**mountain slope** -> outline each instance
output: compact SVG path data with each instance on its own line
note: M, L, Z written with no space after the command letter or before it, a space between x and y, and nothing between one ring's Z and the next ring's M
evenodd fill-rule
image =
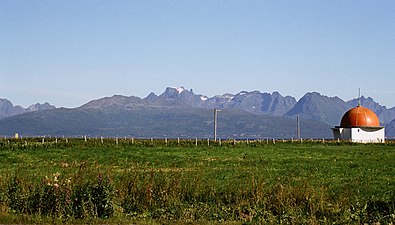
M387 138L391 138L394 139L395 137L395 118L394 120L387 124L385 128L386 130L386 136Z
M330 97L324 96L316 92L312 92L304 95L292 109L285 114L286 117L295 117L300 114L301 118L323 122L328 124L332 126L338 125L343 114L350 108L349 104L337 97Z
M187 107L180 107L166 108L148 107L137 109L131 109L119 108L111 110L106 110L95 108L82 108L66 109L63 108L51 110L27 113L7 118L0 121L0 135L11 135L18 133L24 136L39 135L62 136L79 136L83 135L98 136L115 136L152 137L164 137L175 138L180 137L203 138L212 137L213 123L213 112L209 109L202 109ZM231 109L227 109L220 112L218 120L218 133L220 138L264 138L268 137L283 138L290 138L295 136L295 121L287 118L255 115L239 110ZM331 132L329 126L325 124L312 121L304 121L302 124L302 133L304 137L331 137Z

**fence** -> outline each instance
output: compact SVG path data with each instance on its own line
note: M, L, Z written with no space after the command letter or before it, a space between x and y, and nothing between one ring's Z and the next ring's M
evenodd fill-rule
M40 137L23 137L19 136L14 138L6 137L0 138L0 145L14 144L23 146L34 145L65 145L82 144L107 145L127 145L151 147L158 146L170 146L174 147L179 146L224 146L249 145L254 146L265 145L288 144L293 144L312 143L319 144L317 143L326 144L357 144L348 140L320 139L277 139L273 138L259 139L220 139L214 140L207 138L208 139L190 138L145 138L123 137L124 138L117 137L113 138L103 137L90 137L86 136L78 137L48 137L44 136ZM385 144L395 144L395 140L391 139L392 140L386 140Z

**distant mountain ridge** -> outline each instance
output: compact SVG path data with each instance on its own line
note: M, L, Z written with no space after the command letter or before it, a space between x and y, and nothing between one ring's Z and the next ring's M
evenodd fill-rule
M42 104L38 103L31 105L27 108L26 109L20 106L14 106L10 100L0 98L0 120L4 118L29 112L44 110L52 109L56 108L56 107L46 102Z
M198 108L178 105L173 107L153 105L148 104L136 107L123 107L114 103L111 107L100 107L90 104L81 107L72 109L60 108L22 114L0 120L0 135L11 135L18 133L22 136L79 136L86 135L91 136L153 138L213 138L213 113L212 109ZM218 120L218 137L222 139L245 138L253 139L264 138L290 138L295 137L294 119L263 115L256 115L237 109L228 109L220 113ZM303 137L330 138L331 134L328 124L312 121L304 121L302 125Z
M178 88L172 88L168 87L163 94L158 96L153 93L150 94L145 98L148 102L156 104L183 104L198 108L213 109L211 108L226 109L233 108L238 109L258 115L264 115L281 116L293 107L296 103L296 98L288 96L284 97L279 92L273 92L272 94L266 93L262 93L258 91L246 92L248 91L243 91L235 95L231 94L218 95L210 98L206 96L194 94L192 89L188 91L182 87Z
M243 91L236 94L226 94L209 97L199 94L195 94L192 89L188 90L182 87L168 87L162 94L158 95L151 93L144 98L129 96L116 95L93 100L75 109L70 109L71 112L86 113L91 112L99 118L101 114L105 115L109 114L118 116L123 115L129 121L133 121L126 114L140 115L142 111L152 113L146 117L151 116L156 123L161 124L169 118L174 118L166 114L172 112L176 111L178 116L183 117L182 112L189 112L189 119L193 120L196 115L192 112L201 109L206 112L215 108L225 110L219 115L224 115L226 111L232 111L236 110L240 115L244 112L251 114L249 117L262 116L281 118L288 121L293 121L298 114L303 121L315 121L319 123L325 124L329 127L339 125L342 115L348 110L356 106L359 100L363 106L371 109L377 114L382 125L388 127L387 136L395 137L395 129L393 129L395 122L395 107L388 109L374 101L371 97L356 99L345 101L337 97L329 97L316 92L312 92L306 93L298 102L293 96L282 96L279 92L268 93L264 93L257 91ZM5 108L8 110L2 110L0 116L3 115L0 119L24 113L45 109L53 109L55 108L47 103L43 104L33 105L27 109L18 106L14 107L7 99L0 102L0 109ZM118 129L121 124L115 121L115 117L106 122L112 124L108 129ZM270 123L270 126L276 126L276 124ZM153 126L154 123L145 121ZM162 112L164 116L157 116ZM289 126L282 125L284 129ZM95 121L99 124L103 121ZM92 120L91 125L95 127ZM281 124L280 120L275 120ZM123 112L118 115L117 112ZM74 129L78 130L78 126Z

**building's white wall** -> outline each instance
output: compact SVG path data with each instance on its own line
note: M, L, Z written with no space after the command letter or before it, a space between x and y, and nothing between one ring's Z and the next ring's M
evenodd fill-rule
M382 143L384 142L385 134L385 129L383 128L379 129L365 128L351 128L351 139L353 142L370 143Z
M367 143L384 143L385 139L385 129L383 128L333 128L332 131L333 131L334 139L350 140L354 142Z

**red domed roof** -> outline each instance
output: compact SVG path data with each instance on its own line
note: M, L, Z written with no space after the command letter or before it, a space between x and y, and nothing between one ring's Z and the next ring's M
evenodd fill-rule
M369 109L361 106L356 106L358 107L353 108L346 112L342 118L340 127L379 127L380 125L379 119L375 113Z

